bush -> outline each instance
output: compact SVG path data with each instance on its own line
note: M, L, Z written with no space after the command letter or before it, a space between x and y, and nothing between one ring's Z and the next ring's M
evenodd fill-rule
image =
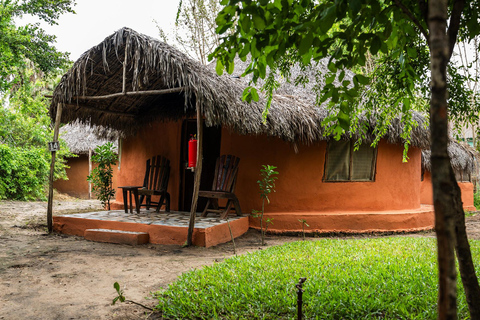
M47 181L49 170L49 166L45 149L35 148L30 148L26 150L20 148L10 147L4 144L0 144L0 177L2 177L0 181L0 199L27 200L45 200L45 188Z
M93 169L91 175L87 176L87 181L90 181L93 185L92 190L96 195L98 200L100 200L106 209L110 211L110 200L115 196L115 191L112 184L113 175L113 171L111 166L116 164L118 157L114 150L113 143L109 142L101 146L97 146L94 151L95 153L92 157L92 161L98 163L97 167Z
M476 210L480 210L480 189L475 193L474 194L474 206L478 209Z

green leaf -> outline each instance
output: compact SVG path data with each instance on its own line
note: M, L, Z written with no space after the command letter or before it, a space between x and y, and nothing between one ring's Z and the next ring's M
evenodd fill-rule
M362 7L362 3L361 0L349 0L348 3L350 8L352 12L352 15L355 16L359 13Z
M264 30L265 28L265 20L259 15L255 13L252 18L253 18L254 25L256 29L260 30Z
M259 96L256 88L251 87L251 90L250 90L253 100L257 102L259 101Z
M335 79L336 78L336 74L334 73L329 75L328 75L325 80L325 84L327 84L327 85L332 83Z
M118 282L115 282L114 284L114 288L115 288L118 293L120 289L120 286Z
M354 77L354 79L356 79L360 84L364 85L368 85L370 83L370 79L367 77L360 74L356 74Z
M341 111L340 111L338 115L338 121L340 126L343 130L348 131L350 127L350 117L345 113Z
M324 13L323 17L319 20L320 25L320 29L323 33L327 33L329 31L333 24L335 20L336 16L336 5L332 5L323 12Z
M336 73L337 69L334 63L332 62L331 61L328 65L328 68L331 72Z
M336 141L340 140L341 136L344 132L344 130L340 125L336 125L333 131L334 137Z
M376 35L375 35L372 40L370 46L370 53L371 51L372 55L376 55L381 47L382 46L382 42L380 38Z
M252 99L252 96L250 91L251 87L246 87L248 88L245 88L242 94L242 100L247 102L250 103Z
M408 56L412 58L412 59L416 59L418 57L417 50L414 48L407 48L407 52Z
M410 98L407 97L403 99L402 112L404 113L411 109L410 108L411 103Z
M243 19L240 20L240 23L244 32L247 33L249 33L251 28L251 20L249 16L244 16Z
M308 32L302 39L300 43L299 49L299 53L300 55L304 55L307 51L308 52L312 45L313 39L313 34L310 32Z
M223 69L224 67L220 59L217 59L216 64L216 72L218 75L222 75L223 73Z
M230 74L232 74L234 70L234 62L232 61L230 62L229 60L227 63L227 68L228 68L227 72Z

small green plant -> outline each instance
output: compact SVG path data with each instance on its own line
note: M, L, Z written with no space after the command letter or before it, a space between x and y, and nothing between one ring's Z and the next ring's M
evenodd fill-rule
M265 233L267 232L268 228L268 227L270 224L273 225L273 222L274 218L269 218L265 219Z
M124 292L121 288L120 290L120 286L118 282L114 282L114 287L117 292L117 296L113 299L112 304L114 306L117 301L124 302L128 302L134 304L135 304L151 311L153 311L153 308L148 307L140 303L130 300L126 300L125 295L124 297Z
M309 227L309 225L308 225L306 220L304 219L299 219L299 222L303 223L302 224L302 229L303 239L305 242L305 226Z
M263 168L260 171L260 175L261 179L257 181L260 191L260 196L262 199L262 209L259 216L258 214L259 212L255 210L251 212L257 215L256 216L260 218L261 235L262 239L262 245L265 245L265 234L269 223L273 224L272 219L268 219L266 222L266 227L264 231L263 224L264 221L263 218L265 210L265 202L270 203L269 197L268 197L270 193L275 192L275 180L279 179L274 175L278 175L278 172L274 170L278 167L270 165L262 165Z
M115 282L114 285L114 287L117 292L117 297L114 298L112 302L112 306L113 304L114 306L117 301L124 302L125 302L125 299L124 292L121 288L120 290L120 286L118 282Z
M118 157L114 150L113 143L109 142L101 146L96 147L94 151L96 153L92 156L92 160L98 164L98 166L92 170L91 175L87 176L87 181L89 181L93 184L92 191L96 194L98 201L99 199L107 210L110 210L110 199L114 198L115 192L112 183L113 174L112 165L115 165Z

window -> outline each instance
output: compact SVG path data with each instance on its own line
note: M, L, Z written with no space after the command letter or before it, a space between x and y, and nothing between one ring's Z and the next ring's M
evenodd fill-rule
M377 149L371 147L367 144L361 144L357 151L354 151L354 141L335 141L333 140L328 143L327 147L325 167L324 181L374 181L376 162L376 157Z

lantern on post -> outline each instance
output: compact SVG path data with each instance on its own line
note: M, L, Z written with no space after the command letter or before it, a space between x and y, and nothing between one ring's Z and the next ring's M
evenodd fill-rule
M194 135L192 134L189 141L188 146L188 167L193 169L194 168L196 167L197 161L197 142L196 135Z

